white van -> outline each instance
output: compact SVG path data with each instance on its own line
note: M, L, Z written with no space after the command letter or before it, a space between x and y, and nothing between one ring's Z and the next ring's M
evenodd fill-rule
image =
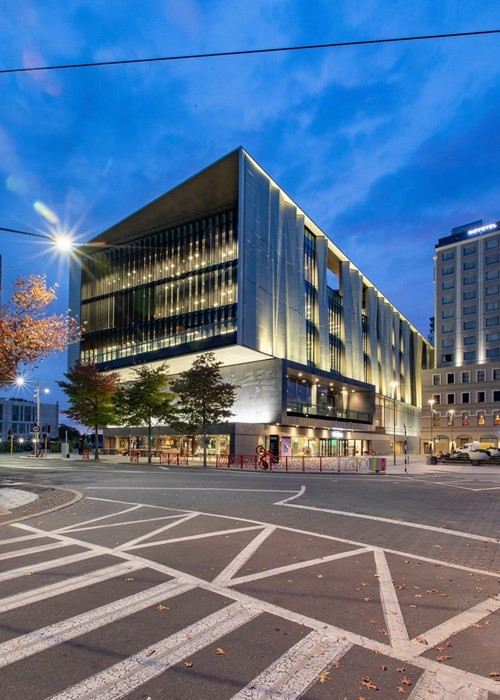
M473 451L480 449L480 445L479 441L472 441L474 442L467 443L456 449L456 453L461 454L468 454Z

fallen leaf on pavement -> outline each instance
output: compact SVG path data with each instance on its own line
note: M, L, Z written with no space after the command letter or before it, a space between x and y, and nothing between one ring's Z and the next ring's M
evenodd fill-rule
M192 662L184 662L184 666L187 668L192 668L193 664Z
M152 656L155 652L157 650L153 649L151 649L146 652L146 656L148 657Z
M383 665L379 667L381 669L379 670L385 671L387 670L387 666Z
M399 673L403 673L405 672L405 668L404 667L402 668L396 668L396 671Z
M410 680L405 676L401 681L401 683L408 686L412 685L412 681Z
M445 655L440 655L435 657L438 662L442 662L444 661L452 658L452 657Z
M157 608L160 612L161 611L169 610L170 608L167 606L161 604L157 606Z
M417 608L417 605L413 604L409 604L411 605L408 607L415 609Z
M377 622L376 620L372 618L371 620L370 618L370 624L376 624Z
M421 636L417 636L416 639L420 644L424 644L426 645L428 644L427 640L423 637Z
M318 677L318 678L321 684L323 684L328 680L330 680L330 673L325 671L321 671Z
M494 671L494 672L489 673L489 677L492 678L496 678L500 677L500 672L498 672Z
M215 652L217 656L218 655L224 655L226 652L221 648L217 648Z
M126 578L123 580L128 581L132 581L135 579L131 577L127 577L129 578Z
M366 687L371 690L378 690L378 687L372 683L371 678L367 677L364 677L362 681L362 685Z
M406 692L403 687L398 687L397 690L398 693L402 694L406 694Z
M338 661L334 661L336 662L333 662L332 667L336 669L339 669L341 666L339 662Z

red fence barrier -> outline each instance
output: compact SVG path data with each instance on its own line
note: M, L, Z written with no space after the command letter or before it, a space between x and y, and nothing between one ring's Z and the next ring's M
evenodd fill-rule
M348 472L369 471L371 458L367 457L320 457L298 456L276 457L253 455L216 455L216 468L222 468L246 470L262 470L292 472Z
M183 465L188 466L189 464L188 456L177 453L163 452L159 453L160 464L176 465L177 466Z

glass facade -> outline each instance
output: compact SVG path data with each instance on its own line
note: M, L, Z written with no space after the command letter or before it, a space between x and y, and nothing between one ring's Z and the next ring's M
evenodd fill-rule
M237 285L237 211L233 209L149 235L126 244L108 248L88 256L82 264L81 320L87 325L82 345L82 360L99 363L204 339L236 331Z
M328 287L329 336L330 362L330 368L332 372L336 372L340 374L342 371L342 350L341 331L342 309L342 299L338 291Z
M316 365L317 338L318 334L316 325L317 319L317 307L316 303L317 293L316 245L316 238L313 233L306 228L304 232L304 264L305 298L306 336L307 363L312 366Z

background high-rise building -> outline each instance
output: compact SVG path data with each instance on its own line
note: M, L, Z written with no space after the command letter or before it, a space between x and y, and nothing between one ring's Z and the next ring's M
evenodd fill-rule
M423 408L422 439L424 451L429 452L432 439L435 452L447 452L475 439L486 445L498 446L500 431L500 222L485 223L481 220L451 229L450 235L440 239L436 245L434 261L435 265L435 369L423 371Z

